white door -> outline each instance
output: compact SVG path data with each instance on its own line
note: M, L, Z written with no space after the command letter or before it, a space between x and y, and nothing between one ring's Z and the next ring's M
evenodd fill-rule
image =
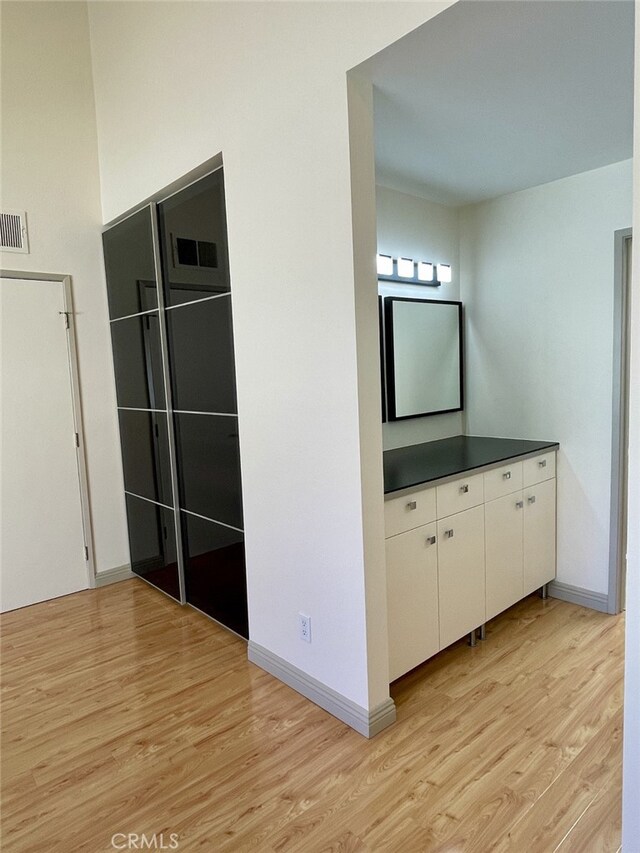
M0 283L0 332L2 400L1 437L0 608L3 612L86 588L88 584L82 516L82 507L76 451L72 388L65 316L64 286L62 282L22 280L1 278Z

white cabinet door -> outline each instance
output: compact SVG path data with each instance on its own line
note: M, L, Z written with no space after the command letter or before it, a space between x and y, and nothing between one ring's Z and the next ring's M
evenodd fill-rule
M386 542L388 629L390 681L394 680L439 651L438 601L438 578L436 524L432 523L390 538Z
M551 479L524 490L524 596L554 579L556 572L556 479Z
M440 647L444 648L485 622L485 597L484 506L481 505L441 520L437 523L438 541L440 620Z
M486 570L486 619L489 620L522 598L524 593L523 570L523 524L524 520L523 493L517 492L487 503L485 507Z

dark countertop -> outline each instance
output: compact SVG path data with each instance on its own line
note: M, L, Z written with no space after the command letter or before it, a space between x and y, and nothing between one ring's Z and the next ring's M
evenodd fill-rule
M560 445L556 442L487 437L460 436L385 451L383 455L384 483L385 494L424 484L438 479L455 475L520 456L547 450L557 449Z

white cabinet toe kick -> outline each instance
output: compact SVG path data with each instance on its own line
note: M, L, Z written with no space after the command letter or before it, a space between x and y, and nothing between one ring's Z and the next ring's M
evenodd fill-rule
M467 634L471 645L485 638L485 623L537 589L546 597L547 584L556 577L556 450L525 459L502 463L476 474L467 472L440 484L430 483L402 495L386 498L385 519L390 680L396 679Z

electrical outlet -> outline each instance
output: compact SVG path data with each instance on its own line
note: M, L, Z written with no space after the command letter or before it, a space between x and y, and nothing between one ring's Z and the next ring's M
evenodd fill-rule
M311 643L311 617L300 612L299 614L299 635L302 640L308 643Z

